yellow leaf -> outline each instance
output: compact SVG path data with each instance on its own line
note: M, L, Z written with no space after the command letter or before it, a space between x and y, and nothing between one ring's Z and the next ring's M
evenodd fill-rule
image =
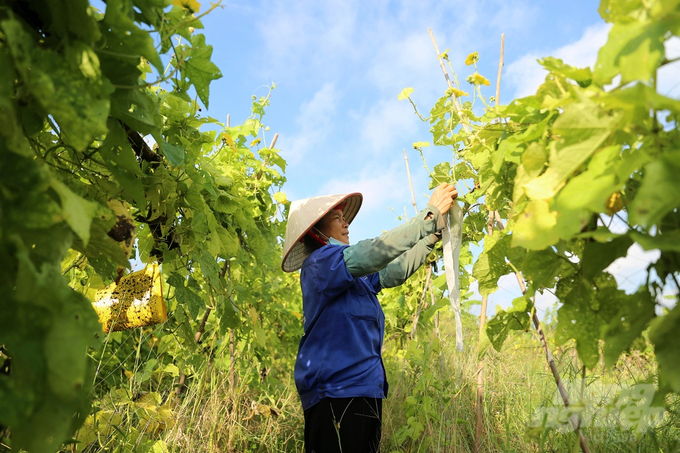
M185 9L188 9L192 14L198 12L200 9L201 4L196 0L172 0L172 4L176 6L179 6Z
M413 148L417 149L418 148L428 147L431 145L427 142L419 141L417 142L415 142L412 144Z
M403 100L408 99L413 92L415 90L411 87L406 87L408 88L404 88L398 96L398 100Z
M282 204L286 204L288 200L287 201L287 197L285 193L279 191L274 194L273 197L276 201Z
M250 143L250 147L256 146L256 145L260 143L261 139L259 138L258 138L254 140Z

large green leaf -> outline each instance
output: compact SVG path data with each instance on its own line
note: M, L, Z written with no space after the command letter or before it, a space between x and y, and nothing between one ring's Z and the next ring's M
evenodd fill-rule
M631 222L649 226L653 225L660 221L662 217L670 211L680 207L680 179L678 175L680 171L680 151L673 151L661 155L654 161L644 167L644 176L642 184L630 206L629 213Z
M559 237L555 227L557 223L557 212L551 212L547 201L542 200L530 201L523 211L519 214L515 224L515 228L512 237L512 246L520 246L530 250L538 250L554 244L558 241Z
M82 150L96 137L106 132L106 123L109 112L109 102L110 87L99 76L97 69L98 64L96 55L86 46L73 46L73 54L69 53L64 56L56 52L42 49L26 31L18 20L8 19L0 22L0 28L7 38L7 44L17 71L23 78L26 91L43 107L44 111L54 117L60 129L62 139L78 150ZM73 71L72 62L68 61L69 57L75 58L75 63L80 65L77 71Z
M606 366L613 366L621 353L629 349L633 341L639 337L650 321L655 315L655 304L646 288L642 288L637 294L627 295L618 290L612 298L617 302L617 311L603 327L602 334L604 341L604 358ZM598 297L607 298L607 294L602 294Z
M72 229L80 238L86 247L90 237L90 229L93 218L97 210L97 204L93 202L86 200L76 194L63 183L56 178L52 178L51 182L51 186L60 197L63 214L66 221Z
M581 265L584 277L591 279L595 277L606 268L614 261L618 258L626 256L628 248L634 243L628 236L621 236L609 242L602 243L594 241L585 243Z
M222 74L219 69L210 59L212 55L212 46L205 43L205 35L199 34L192 38L192 47L189 53L189 57L186 62L182 71L183 76L187 78L190 84L194 85L196 92L201 100L207 108L209 104L209 86L212 81L221 78Z
M487 295L492 293L498 289L497 282L500 277L510 272L510 269L505 262L505 257L508 252L510 244L510 236L501 231L495 231L492 236L487 236L484 241L484 250L479 256L473 267L472 275L479 283L479 292L483 295Z
M648 21L628 21L624 23L615 23L610 31L607 43L599 51L594 73L594 79L601 87L611 82L614 76L621 73L621 85L636 80L647 82L656 74L656 70L664 54L664 36L667 30L666 24L650 20Z
M500 351L502 346L510 332L514 330L528 330L530 327L530 314L533 304L526 296L513 299L512 306L506 310L500 309L495 316L489 320L486 326L486 333L495 350Z
M677 339L677 335L680 328L680 309L677 305L666 315L658 318L652 323L649 333L649 337L654 345L655 355L659 365L659 383L661 388L665 391L669 390L680 394L680 362L678 359L680 352Z

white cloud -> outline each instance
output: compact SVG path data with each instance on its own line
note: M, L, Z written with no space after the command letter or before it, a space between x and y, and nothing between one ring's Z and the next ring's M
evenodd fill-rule
M680 97L680 62L675 62L660 68L658 75L658 86L658 92L667 96L676 98ZM673 37L665 42L666 58L670 60L680 57L680 38L676 37Z
M645 251L639 244L635 243L628 249L626 257L618 258L604 270L614 276L617 282L619 288L624 290L628 293L634 293L645 280L647 274L646 269L651 263L656 262L660 256L660 250Z
M586 29L579 40L559 48L540 52L532 52L521 57L508 65L506 73L506 79L515 90L513 98L524 97L535 93L537 88L542 84L548 72L540 66L536 60L543 57L550 56L561 59L567 64L577 67L592 67L596 61L598 51L606 42L610 25L603 23L599 23Z
M281 139L286 141L283 153L284 158L292 163L297 163L313 147L321 145L331 132L334 124L333 118L336 113L338 94L334 84L326 83L314 95L310 100L303 103L296 119L297 130L295 135L287 137L282 134Z
M371 107L368 111L361 115L353 115L360 128L360 147L370 149L372 153L379 153L384 150L393 148L399 144L403 146L411 145L404 142L405 137L413 135L417 130L420 120L414 115L412 107L404 101L398 101L394 95L392 99L383 99Z
M262 8L262 19L258 24L265 47L265 58L268 63L266 71L279 76L283 74L292 77L311 70L322 77L333 71L335 65L330 55L345 53L347 48L351 43L347 38L353 35L358 7L351 1L334 0L321 2L303 1L279 2L267 2ZM283 82L289 82L284 77Z
M401 179L400 169L394 164L386 168L376 168L372 166L364 168L358 178L347 177L350 175L341 174L336 178L329 181L319 190L319 195L324 194L334 194L354 192L361 192L364 198L361 210L373 210L384 207L396 199L403 200L411 198L407 184L395 184L395 182Z

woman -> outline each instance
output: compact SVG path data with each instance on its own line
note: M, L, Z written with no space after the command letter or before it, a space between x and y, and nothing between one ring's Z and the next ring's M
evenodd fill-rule
M305 423L305 447L307 452L376 452L379 448L381 431L382 403L388 392L388 385L381 357L384 328L384 315L376 296L382 289L400 285L423 263L439 238L436 234L444 225L442 213L447 213L458 193L454 187L445 183L436 188L426 208L406 223L378 237L349 246L349 225L361 207L362 195L358 193L311 198L292 202L286 232L282 268L289 272L301 269L300 280L303 294L304 334L301 340L295 367L295 380L304 411Z

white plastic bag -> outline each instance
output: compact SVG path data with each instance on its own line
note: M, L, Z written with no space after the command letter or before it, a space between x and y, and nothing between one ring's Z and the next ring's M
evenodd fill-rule
M443 230L442 238L443 242L443 254L445 271L450 303L454 311L455 319L456 347L459 352L464 350L462 333L461 304L459 285L459 258L462 240L463 213L458 203L454 201L452 206L445 219L446 225Z

